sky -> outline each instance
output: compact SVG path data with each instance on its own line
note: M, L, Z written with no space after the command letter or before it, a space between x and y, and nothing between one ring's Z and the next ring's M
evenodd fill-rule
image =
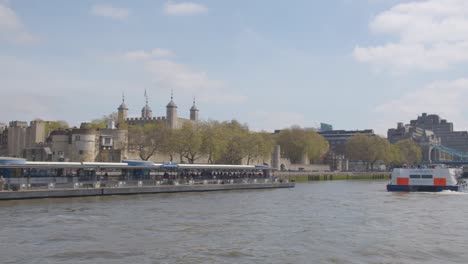
M468 0L337 0L321 1L299 0L290 1L248 0L227 1L211 0L178 1L174 0L105 1L89 0L72 1L54 0L0 0L0 123L15 120L29 121L38 118L46 120L66 120L72 126L116 112L124 94L130 117L138 117L145 102L145 89L155 116L163 116L172 91L181 117L188 117L194 97L202 120L236 120L248 124L251 129L271 131L296 125L304 127L318 127L321 122L332 124L335 129L373 129L382 136L399 122L407 123L423 113L438 114L454 124L456 130L468 130L468 112L465 106L468 94Z

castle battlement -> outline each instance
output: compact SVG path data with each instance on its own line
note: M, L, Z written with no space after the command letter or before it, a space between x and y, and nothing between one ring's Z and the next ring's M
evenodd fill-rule
M128 118L128 108L125 102L125 97L122 98L122 103L118 109L118 119L120 123L125 122L130 125L134 125L141 126L148 124L153 124L161 122L165 122L172 128L178 128L184 122L190 121L194 122L198 122L198 113L199 111L195 104L195 100L193 101L193 105L190 109L190 120L181 118L178 117L177 110L177 106L173 100L173 96L171 94L171 100L166 107L166 116L153 117L151 108L148 104L148 97L146 91L145 92L146 103L142 110L142 117L134 117ZM117 125L119 128L119 123Z

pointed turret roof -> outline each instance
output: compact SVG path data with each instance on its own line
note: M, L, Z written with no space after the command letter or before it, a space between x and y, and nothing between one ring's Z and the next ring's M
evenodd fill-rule
M148 106L150 105L146 105L142 108L142 112L152 112L152 109Z
M142 112L150 112L152 111L150 107L149 106L148 101L148 97L146 89L145 90L145 94L144 92L145 100L145 105L142 109Z
M167 107L170 108L168 107L173 107L177 108L177 106L173 100L173 92L171 92L171 100L168 104Z
M125 103L125 97L123 93L122 95L122 102L118 109L124 110L128 110L128 108L126 104Z
M194 97L193 102L193 104L190 110L191 111L199 111L196 106L195 99Z

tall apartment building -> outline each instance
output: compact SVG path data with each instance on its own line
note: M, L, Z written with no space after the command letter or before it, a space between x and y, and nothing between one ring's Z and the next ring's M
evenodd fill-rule
M453 124L444 119L441 119L438 115L432 114L429 115L424 113L415 120L411 120L409 125L412 127L418 127L427 130L433 131L436 136L440 138L440 144L463 152L468 152L468 131L454 131Z
M432 148L431 146L441 144L441 139L433 131L413 125L408 124L398 123L396 128L388 129L387 133L387 137L389 141L393 144L399 141L409 139L413 140L417 144L421 147L422 153L422 158L423 162L429 162L437 160L446 159L451 158Z
M368 129L364 130L337 130L321 131L317 133L321 135L328 141L330 147L330 151L338 155L345 155L346 151L346 143L348 139L357 134L361 134L374 136L375 135L373 130L371 129Z

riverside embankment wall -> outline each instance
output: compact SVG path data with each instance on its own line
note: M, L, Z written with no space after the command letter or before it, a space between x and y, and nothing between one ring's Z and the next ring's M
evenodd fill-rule
M391 172L275 172L275 176L292 181L301 182L313 181L334 180L391 180Z

